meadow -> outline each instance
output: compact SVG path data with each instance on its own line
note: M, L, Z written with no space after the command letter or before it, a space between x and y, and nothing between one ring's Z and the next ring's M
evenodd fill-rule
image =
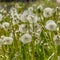
M60 5L55 2L51 0L44 0L40 1L41 0L33 2L28 3L18 2L13 2L9 4L10 3L4 3L6 2L0 3L0 60L60 60Z

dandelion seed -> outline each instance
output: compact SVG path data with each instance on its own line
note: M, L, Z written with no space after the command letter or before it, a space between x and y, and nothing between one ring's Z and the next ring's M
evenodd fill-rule
M10 24L8 22L4 22L2 25L2 29L3 27L4 29L9 27Z
M40 40L36 39L35 42L35 46L40 43Z
M26 33L27 29L26 31L26 25L25 24L21 24L20 26L19 24L19 31L22 33Z
M29 11L33 11L35 9L33 7L29 7L28 10Z
M43 6L42 5L38 5L37 9L38 9L42 11L43 11Z
M53 31L57 30L57 24L52 20L48 20L46 23L45 29L46 28L48 30Z
M27 33L25 34L18 39L24 44L26 44L32 41L32 36L29 34Z
M27 18L27 19L29 22L30 23L38 23L36 22L40 19L39 18L37 15L33 14L32 15L28 15Z
M1 39L3 43L3 45L11 45L13 41L13 38L11 37L1 36Z
M43 16L47 18L52 16L53 10L54 9L48 7L46 8L45 8L43 12Z

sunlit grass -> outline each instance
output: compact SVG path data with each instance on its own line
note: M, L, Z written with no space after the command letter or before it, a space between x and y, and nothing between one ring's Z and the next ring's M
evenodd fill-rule
M4 6L6 4L7 7L1 9L0 12L0 60L60 60L60 6L59 8L55 1L54 3L50 0L51 1L46 0L42 1L44 0L40 1L38 1L32 2L28 4L27 2L27 4L19 2L17 3L12 2L11 4L7 3L7 4L4 2L0 4ZM9 6L7 5L11 5L10 8L11 9L5 9Z

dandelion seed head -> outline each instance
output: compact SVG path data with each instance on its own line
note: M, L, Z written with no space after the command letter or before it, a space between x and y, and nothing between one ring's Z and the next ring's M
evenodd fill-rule
M55 44L56 45L60 45L60 35L54 35L53 40Z
M48 30L53 31L57 30L57 24L52 20L48 20L46 23L45 28Z
M43 16L47 18L52 16L53 10L54 9L48 7L46 8L45 8L43 12Z
M39 10L43 11L43 6L42 5L38 5L37 9L41 9Z
M26 33L27 34L22 35L19 40L24 44L26 44L32 41L32 36L30 34Z
M22 33L26 33L26 25L25 24L21 24L20 26L19 24L19 31Z
M10 24L8 22L4 22L2 25L2 28L8 28Z
M1 36L1 39L3 43L3 45L11 45L13 41L13 38L11 37Z
M28 9L29 11L33 11L35 9L33 7L29 7Z

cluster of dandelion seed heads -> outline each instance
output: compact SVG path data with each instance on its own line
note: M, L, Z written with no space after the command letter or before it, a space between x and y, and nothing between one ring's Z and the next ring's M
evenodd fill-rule
M50 49L50 45L53 46L51 45L56 45L56 46L60 45L60 22L59 17L60 19L60 7L53 8L49 7L43 7L45 6L38 4L40 5L35 6L33 5L29 7L27 8L29 9L25 9L23 12L19 13L18 12L17 8L22 8L20 6L16 7L14 7L10 8L9 12L8 12L5 10L1 11L3 10L0 10L1 14L0 12L0 47L7 45L10 45L8 46L13 45L14 45L15 42L18 42L23 44L24 45L33 44L34 46L35 47L38 45L43 46L44 46L45 50L47 46L48 49ZM48 60L56 53L53 52L52 56L48 58ZM31 52L31 48L29 46L29 52ZM58 55L58 59L60 59L59 57ZM37 48L33 48L35 49Z

